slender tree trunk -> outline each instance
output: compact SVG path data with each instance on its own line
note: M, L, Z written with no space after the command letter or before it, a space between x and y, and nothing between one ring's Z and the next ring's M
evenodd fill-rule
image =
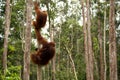
M88 38L88 54L89 58L88 56L89 60L89 69L90 73L89 76L90 76L89 80L94 80L93 75L94 74L93 67L94 69L93 62L93 55L92 46L91 33L91 27L90 14L90 2L91 1L87 0L87 24Z
M41 65L37 65L37 80L42 80L42 68ZM41 48L41 44L39 43L39 41L38 41L39 39L37 39L37 46L38 46L38 48ZM37 38L37 36L36 37ZM36 31L35 31L36 32ZM36 34L37 34L37 33Z
M10 0L6 0L6 4L5 13L5 23L4 36L5 34L4 39L4 45L3 58L3 64L4 76L6 74L7 64L7 54L8 42L8 38L10 25L10 15L11 17L10 12Z
M57 62L56 60L57 64L57 69L55 70L60 71L60 63L61 57L60 59L61 54L60 56L61 52L60 50L61 46L61 35L60 31L58 37L59 35L58 39L59 37L59 41L58 44L59 42L58 47L58 53L56 54ZM59 26L60 28L61 30L61 25ZM70 76L68 74L66 75ZM66 72L68 73L68 71ZM59 78L58 80L60 80ZM68 61L67 60L67 62L68 62Z
M37 65L37 80L42 80L42 69L40 65Z
M50 16L49 17L48 22L49 20L49 26L50 36L50 40L53 41L54 41L54 35L53 31L54 25L55 24L51 25L51 20ZM56 60L55 62L56 58L56 54L52 60L52 80L56 80L55 75L56 71L55 67L56 69L55 64ZM51 5L48 4L46 5L48 10L48 15L50 15L50 8L48 7ZM53 22L54 24L54 21Z
M24 69L23 76L23 80L29 80L30 66L30 56L31 42L31 27L32 13L32 0L27 0L26 3L26 11L27 9L26 16L26 23L25 36L25 44L24 57Z
M86 16L85 11L84 0L81 1L82 6L82 10L83 22L83 26L84 40L84 46L85 52L85 56L86 70L86 80L89 80L89 73L90 75L89 71L90 73L89 68L88 53L88 47L87 42L88 42L87 38L87 34L86 21Z
M103 58L103 51L102 46L103 48L102 43L102 32L100 19L99 17L101 16L98 16L98 37L99 43L100 55L100 80L104 80L104 71Z
M56 78L55 79L56 67L55 67L56 54L52 60L52 80L56 80ZM52 26L49 24L49 27L50 27L50 39L51 41L54 41L53 36L55 35L53 34L53 28L54 26ZM49 22L50 23L50 22Z
M55 55L52 61L52 80L56 80L55 76L56 70L55 64L56 56L57 55ZM54 30L50 31L51 36L50 37L52 42L53 40L53 31Z
M76 69L75 66L74 61L72 57L71 52L72 49L69 50L65 44L65 46L66 50L70 59L73 71L75 76L75 80L78 80L77 75Z
M37 65L37 80L42 80L42 69L41 65ZM41 47L40 45L42 44L39 44L38 38L37 40L38 48L42 48ZM41 1L39 0L35 0L39 3Z
M118 80L117 71L117 60L116 47L116 36L115 23L115 0L110 0L110 6L109 19L109 57L110 71L110 80Z
M104 66L103 62L104 60L103 49L103 45L102 41L103 43L102 36L102 30L100 17L102 16L98 15L98 39L99 43L100 57L100 80L104 80ZM98 7L98 13L102 13L100 11L100 7L99 6L100 0L98 1L98 5L99 9Z
M94 73L93 68L94 68L93 63L93 55L92 46L91 33L91 29L90 14L90 4L89 6L90 1L88 0L86 2L86 13L88 14L85 14L85 13L84 9L85 11L84 0L82 0L81 4L82 2L82 8L83 22L83 26L84 36L84 40L85 54L86 69L86 77L87 79L85 80L94 80L93 73Z
M104 80L106 80L106 73L107 69L106 58L106 6L105 6L104 19Z

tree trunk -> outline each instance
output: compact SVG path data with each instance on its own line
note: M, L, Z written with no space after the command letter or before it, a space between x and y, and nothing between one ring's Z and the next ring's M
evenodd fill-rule
M117 60L116 47L116 36L115 23L115 0L110 0L110 6L109 19L109 57L110 71L110 80L118 80L117 73Z
M56 80L55 75L56 71L55 67L56 69L55 64L56 55L55 55L51 62L52 64L52 78L51 76L52 80ZM55 27L51 25L51 20L49 16L49 27L50 33L49 31L50 35L50 41L54 41L53 35L54 37L53 31L53 27ZM49 9L48 8L48 10L49 10Z
M37 80L42 80L42 68L41 65L37 65ZM40 50L41 46L40 42L38 38L37 35L36 35L36 38L37 38L37 45ZM36 30L35 31L36 32ZM37 34L37 33L36 34Z
M56 54L52 60L52 80L55 80L56 78L55 78L56 69L55 69L55 60L56 60ZM50 39L51 41L55 41L53 40L53 36L54 34L53 34L53 28L54 26L52 26L49 24L49 27L50 27ZM50 22L49 22L50 23Z
M85 15L85 13L84 9L85 11L84 0L81 1L82 6L82 10L83 20L83 27L84 37L84 41L85 55L86 69L86 77L87 79L85 80L94 80L93 75L93 67L94 69L93 64L93 55L92 46L91 33L91 29L90 14L90 4L89 6L90 1L88 0L87 0L86 5L87 12L86 10L87 15L86 13Z
M42 70L40 65L37 65L37 80L42 80Z
M106 80L106 73L107 69L106 58L106 6L105 6L104 19L104 47L103 45L104 49L104 80Z
M87 38L87 34L86 21L86 16L85 11L84 0L82 0L81 3L82 7L82 11L83 21L83 26L84 40L84 46L85 52L85 56L86 70L86 80L89 80L89 73L90 75L89 70L88 68L89 68L88 55L88 48L87 41L88 43Z
M93 64L93 55L92 46L91 33L91 28L90 15L90 2L91 1L87 0L87 5L86 3L87 7L87 25L88 39L88 43L87 41L88 45L88 52L89 66L89 72L90 70L89 78L90 76L89 80L94 80L93 75L94 74L93 67L94 69Z
M103 61L104 61L103 49L103 45L102 41L103 43L102 37L103 39L102 32L101 22L100 17L102 16L99 15L101 13L99 5L100 1L100 0L98 2L98 8L99 6L98 10L98 14L99 12L98 16L98 39L99 43L100 57L100 80L104 80L104 72L105 68L104 70L104 65Z
M4 39L4 45L3 58L3 64L4 76L6 74L7 64L7 56L8 42L8 38L10 25L10 15L11 17L10 12L10 0L6 0L6 4L5 13L5 23L4 36L5 34Z
M99 43L100 55L100 80L104 80L104 71L103 58L103 51L102 46L103 48L102 43L102 31L101 27L100 16L98 16L98 37Z
M71 54L72 50L71 52L72 49L69 50L65 44L65 46L66 50L70 59L72 68L73 70L73 72L75 76L75 80L78 80L77 75L76 69L75 66L74 61Z
M54 26L54 22L53 20L53 25L51 25L51 19L50 14L50 10L49 6L51 5L48 4L46 5L48 10L48 14L49 18L48 16L49 25L49 29L50 33L49 31L50 35L50 41L54 41L54 35L53 30ZM56 80L55 76L56 70L55 64L56 60L55 62L56 58L56 53L54 57L52 60L52 80Z
M26 23L25 36L25 44L24 57L24 69L23 76L23 80L29 80L30 66L30 56L31 42L31 27L32 13L32 0L27 0L26 3L26 11L27 9L26 16Z

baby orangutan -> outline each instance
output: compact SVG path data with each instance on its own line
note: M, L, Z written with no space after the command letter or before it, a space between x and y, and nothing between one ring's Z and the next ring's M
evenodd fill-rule
M37 2L34 2L34 7L36 15L36 21L33 21L33 25L36 26L37 29L39 30L43 27L45 26L47 19L47 11L41 11L41 9L39 9L39 6Z

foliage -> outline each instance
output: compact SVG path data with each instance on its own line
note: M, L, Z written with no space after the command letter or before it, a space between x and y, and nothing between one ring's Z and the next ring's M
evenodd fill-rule
M1 74L0 79L3 80L21 80L20 75L21 66L10 66L7 70L5 77L1 72L0 76Z

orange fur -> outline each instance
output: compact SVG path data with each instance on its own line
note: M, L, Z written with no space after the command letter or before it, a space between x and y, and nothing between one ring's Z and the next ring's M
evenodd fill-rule
M31 54L31 59L33 62L34 63L38 65L42 65L43 66L48 64L50 60L54 57L55 53L55 43L53 42L47 42L40 34L38 30L34 30L36 31L36 35L39 43L42 44L42 48L38 49L35 53Z
M55 43L53 42L49 42L41 36L41 35L38 29L34 28L36 36L38 43L42 45L42 48L38 49L35 53L31 54L31 59L33 62L34 63L38 65L42 65L43 66L48 64L50 60L54 57L55 53ZM37 26L37 25L36 24L36 26ZM34 27L35 27L35 26L34 25Z
M50 60L54 57L55 53L55 43L53 42L49 42L45 39L44 39L39 31L41 28L45 26L47 18L47 12L45 11L41 11L38 6L39 6L37 2L34 2L34 6L37 17L36 15L36 21L33 21L32 23L34 27L35 32L38 43L39 44L43 45L42 46L42 48L38 49L33 53L31 54L31 58L32 62L38 65L39 65L43 66L48 64Z
M50 60L54 57L55 53L55 44L51 42L49 43L45 46L37 50L35 53L31 54L31 58L32 62L38 65L39 65L43 66L48 64Z
M34 27L38 29L38 30L44 27L46 23L47 19L47 11L41 11L39 8L39 6L37 2L34 2L34 7L36 15L36 21L33 21L33 25L37 27Z

